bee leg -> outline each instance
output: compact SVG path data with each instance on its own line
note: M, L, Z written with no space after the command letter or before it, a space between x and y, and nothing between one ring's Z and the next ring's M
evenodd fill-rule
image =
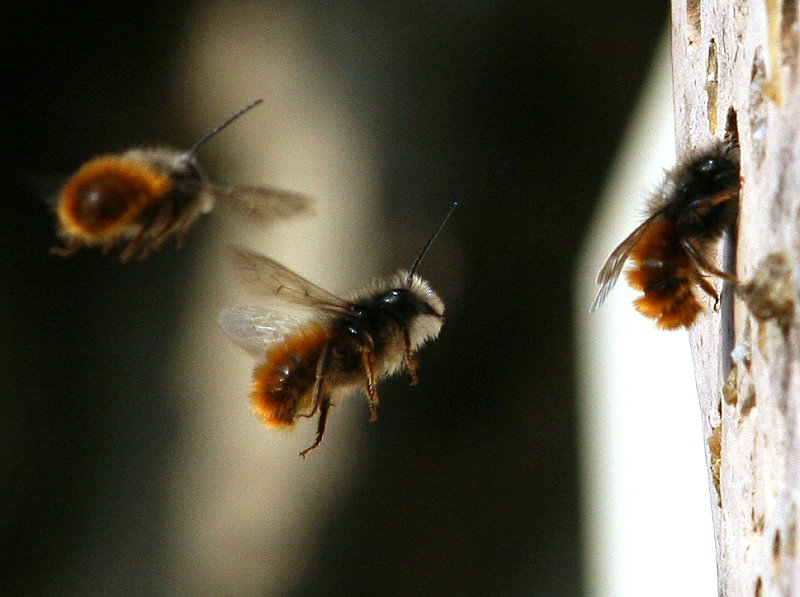
M328 414L331 404L329 397L325 396L324 395L319 406L319 416L316 436L314 441L311 446L300 452L300 456L304 458L311 451L317 447L321 443L324 433Z
M167 238L170 236L173 231L174 224L170 223L162 228L157 235L152 238L151 243L153 249L159 249Z
M376 387L376 382L374 370L374 341L370 335L354 328L350 326L349 331L353 336L361 353L362 363L366 378L366 390L369 403L370 413L370 422L378 420L377 409L379 399Z
M319 410L319 416L316 436L313 444L299 454L305 459L306 454L314 449L321 443L324 433L326 425L327 417L331 404L330 397L325 394L323 388L324 377L327 372L330 359L330 344L326 343L317 362L316 375L314 385L312 389L312 401L313 405L311 413L300 415L304 417L312 417Z
M61 257L69 257L75 254L81 247L81 243L75 239L70 239L64 246L56 245L52 246L49 251L51 255L52 254Z
M189 218L184 218L177 214L173 225L170 230L175 233L176 239L176 247L179 249L183 247L185 243L185 239L188 232L192 225L196 220L198 216L196 215Z
M377 407L379 403L379 399L376 387L376 382L374 372L374 357L371 348L364 347L362 353L362 360L367 380L367 386L366 388L369 402L370 414L370 422L378 420Z
M306 414L298 415L305 418L311 418L316 414L324 398L323 389L323 380L328 370L330 351L329 343L326 343L317 362L314 384L312 390L312 410Z
M142 227L131 240L120 256L120 261L126 262L136 255L139 250L141 249L144 242L144 236L146 228ZM142 257L141 253L139 257Z
M184 218L182 214L182 210L177 201L172 201L164 210L169 212L162 217L166 223L160 233L158 234L156 247L158 247L172 234L176 234L176 244L177 248L182 248L184 241L184 237L190 224L194 220Z
M157 218L158 210L152 209L143 215L142 221L138 231L120 256L121 261L126 262L138 254L139 260L144 259L150 254L152 238L148 238L148 234L152 231Z
M411 344L408 329L404 327L404 350L405 360L411 379L411 385L416 385L419 381L417 369L417 363L415 355L411 347Z
M152 243L153 249L159 249L164 242L178 227L180 215L176 210L177 207L175 201L163 206L153 218L153 224L157 221L162 225L158 233L153 236Z
M710 297L714 299L714 310L719 312L719 305L720 301L719 296L714 287L703 277L699 277L698 282L702 290L706 292Z
M737 285L739 284L737 277L720 270L711 264L705 257L699 249L688 240L684 239L681 243L682 247L695 264L699 268L732 284Z
M175 226L176 242L176 248L181 249L185 244L185 239L188 229L188 222L183 222Z

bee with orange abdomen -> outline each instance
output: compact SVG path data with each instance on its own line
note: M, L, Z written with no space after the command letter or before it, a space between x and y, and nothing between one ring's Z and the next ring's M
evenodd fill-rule
M304 318L256 307L235 307L222 310L218 322L228 335L263 360L253 372L251 398L253 408L264 424L280 428L293 426L299 417L311 417L319 413L316 437L312 445L300 454L304 456L319 445L323 437L329 410L334 400L360 389L365 390L369 403L371 420L376 420L378 402L377 381L398 372L407 371L413 383L417 382L416 352L428 341L437 337L444 321L444 304L437 294L415 273L421 259L446 220L445 216L410 269L399 271L387 279L376 281L345 299L331 294L271 259L242 249L234 250L234 262L240 280L247 290L258 294L277 297L292 306L304 307L310 311Z
M256 186L229 186L212 184L205 177L196 158L196 153L208 140L263 100L257 100L239 111L209 133L186 152L169 148L131 149L119 154L102 155L87 162L70 177L58 195L55 206L59 236L65 244L51 248L53 253L69 257L82 247L99 246L106 252L119 243L128 243L120 257L125 261L137 255L142 258L161 246L166 239L175 234L179 247L187 231L200 215L210 212L217 201L226 203L259 222L299 214L309 209L309 199L299 194Z
M597 281L601 287L591 307L592 313L601 305L618 278L626 261L632 262L625 274L631 287L643 293L634 303L636 309L644 315L656 320L656 326L662 329L690 328L703 308L694 289L698 286L718 304L720 296L704 275L710 274L736 284L736 277L722 271L712 264L714 244L736 217L739 192L739 162L738 147L728 143L720 143L707 150L693 154L668 173L664 185L651 201L647 218L624 240L613 251L598 274Z

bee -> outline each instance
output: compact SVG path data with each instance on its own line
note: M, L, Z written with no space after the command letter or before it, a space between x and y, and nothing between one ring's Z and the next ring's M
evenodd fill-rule
M626 273L629 286L644 293L634 301L635 308L642 314L655 320L655 325L661 329L690 328L703 308L695 291L697 286L714 300L714 309L718 308L720 296L705 276L710 274L737 285L736 277L717 268L711 262L714 243L736 218L739 192L739 163L738 146L730 143L718 143L710 148L693 154L667 173L665 181L650 202L646 219L614 249L596 277L600 288L591 307L592 313L601 305L616 282L626 261L632 262Z
M278 428L292 427L300 417L319 416L313 444L299 454L304 457L321 443L333 401L362 388L368 399L371 421L376 421L378 402L377 381L399 372L408 371L412 385L418 382L416 352L427 342L437 337L444 322L444 305L442 300L416 272L421 260L455 207L455 202L440 222L409 270L401 270L389 277L377 280L344 298L335 296L270 258L242 249L234 249L232 258L239 280L249 292L280 298L289 306L306 308L305 316L296 316L255 307L234 307L223 310L218 319L220 326L231 338L261 359L252 376L251 400L254 411L266 426Z
M106 253L119 243L127 243L119 258L124 262L135 256L144 259L170 236L176 235L178 247L182 246L186 232L200 216L212 210L217 201L223 201L256 221L267 221L276 217L289 217L309 210L310 200L301 194L255 186L229 186L213 184L207 180L196 158L197 151L208 141L238 118L264 101L259 99L244 107L212 130L186 152L165 147L153 148L133 148L119 154L101 155L86 162L68 179L55 200L57 232L63 244L52 247L51 252L63 257L71 256L82 247L99 246Z

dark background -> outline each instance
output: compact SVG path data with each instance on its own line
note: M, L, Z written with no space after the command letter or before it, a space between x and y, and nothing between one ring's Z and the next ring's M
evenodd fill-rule
M581 583L571 286L574 261L599 189L665 21L667 7L661 2L636 0L587 2L337 2L292 2L312 32L323 68L339 77L375 122L387 222L413 208L427 210L432 223L449 197L463 202L448 228L461 247L462 293L449 299L447 333L425 353L424 394L409 392L380 406L392 423L370 433L366 468L328 524L311 573L295 595L523 595L578 595ZM0 416L0 584L8 594L83 594L103 560L87 563L81 554L99 540L124 566L97 594L130 595L160 594L164 589L163 534L165 471L180 421L171 404L164 363L177 336L176 315L188 297L191 250L163 250L145 263L122 264L91 251L65 261L49 255L54 223L30 175L68 173L92 154L152 140L195 141L166 106L181 105L170 69L194 3L119 2L106 6L40 2L29 8L6 2L0 12L3 73L5 217L0 218L2 357ZM446 405L428 399L447 395Z

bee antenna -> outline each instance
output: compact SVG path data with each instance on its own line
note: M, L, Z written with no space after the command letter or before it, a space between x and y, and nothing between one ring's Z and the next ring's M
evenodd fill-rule
M413 277L421 261L447 221L458 204L458 203L454 201L444 216L437 225L435 229L426 242L421 251L413 263L409 271L407 278L407 284L410 285Z
M265 101L262 99L257 99L244 107L231 116L222 123L214 128L190 148L186 153L188 155L192 155L197 152L202 145L203 145L214 136L251 109Z

